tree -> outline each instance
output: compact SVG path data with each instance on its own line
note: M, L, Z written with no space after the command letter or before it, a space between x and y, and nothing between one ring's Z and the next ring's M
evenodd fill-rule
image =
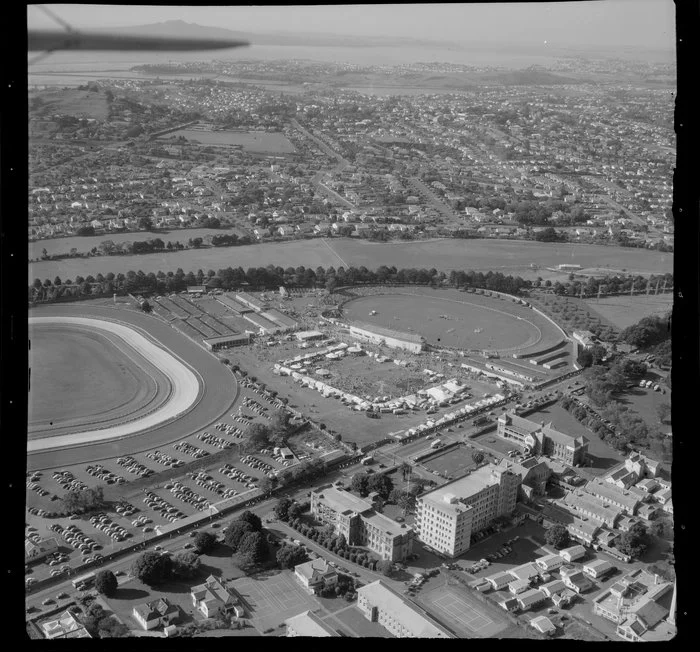
M561 549L567 547L570 541L568 530L562 525L554 525L548 529L545 535L545 541L550 545L557 549Z
M283 521L288 520L289 516L289 509L292 504L292 500L286 497L282 497L278 502L274 509L275 514L277 518Z
M102 570L97 573L95 577L95 589L101 594L110 597L113 595L118 587L118 582L116 577L112 571L108 570Z
M398 501L397 500L397 504L405 513L414 509L416 501L415 496L409 492L403 492Z
M412 467L408 462L404 462L400 465L399 470L401 473L403 481L407 481L410 477L412 472Z
M197 575L200 569L201 563L201 558L194 552L185 550L177 553L172 559L172 573L176 576L185 579L189 579Z
M385 501L389 496L393 487L393 481L388 475L382 474L375 474L370 476L367 485L368 492L377 492Z
M264 424L258 423L253 423L248 426L246 433L246 449L249 450L258 451L268 446L270 442L270 428Z
M480 464L484 459L484 453L480 451L477 450L472 453L472 459L475 463L476 464Z
M142 230L148 231L152 231L153 227L152 221L150 217L145 216L138 219L138 228Z
M137 558L132 566L131 571L132 575L150 586L157 585L162 583L170 579L172 572L172 561L169 555L162 555L154 551L147 551Z
M231 547L234 552L237 551L241 540L247 534L254 531L253 527L249 522L238 520L233 520L224 532L224 543L230 547Z
M646 549L648 536L644 527L641 523L637 523L632 526L628 532L624 532L618 539L615 544L618 550L624 554L628 555L633 558L638 558L643 554Z
M148 301L144 300L141 305L141 309L144 313L149 314L152 312L152 307L150 303Z
M216 547L218 542L215 534L208 531L199 531L195 536L193 542L195 549L198 554L206 554L212 551Z
M264 560L268 552L268 544L262 532L258 531L254 531L248 533L243 536L239 544L237 552L242 555L249 557L252 563L257 564Z
M239 516L237 520L248 523L252 526L253 530L258 532L262 531L262 521L260 517L249 510L246 510Z
M285 545L278 550L276 554L276 560L280 567L284 569L290 569L302 563L306 560L306 554L302 547Z
M302 506L297 503L293 503L288 509L289 520L299 519L304 510Z
M358 473L353 476L351 480L350 487L352 491L357 493L361 496L365 496L368 492L368 482L369 478L368 474L364 473Z
M390 576L393 570L393 563L389 560L381 560L377 562L376 569L379 572L388 577Z
M671 422L671 405L668 403L661 403L657 408L657 415L659 420L662 424Z

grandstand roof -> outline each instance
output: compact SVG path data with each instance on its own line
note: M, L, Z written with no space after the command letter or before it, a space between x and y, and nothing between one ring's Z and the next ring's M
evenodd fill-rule
M394 330L375 325L362 322L353 322L351 326L358 329L370 332L384 337L388 337L414 343L420 344L425 341L423 337L419 335Z

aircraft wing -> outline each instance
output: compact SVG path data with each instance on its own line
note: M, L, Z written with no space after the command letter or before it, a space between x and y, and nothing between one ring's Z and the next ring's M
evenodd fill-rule
M57 31L41 31L29 30L28 35L28 51L87 50L118 50L122 51L137 50L175 51L224 49L247 46L250 44L246 41L203 38L199 39L185 38L136 36L128 35Z

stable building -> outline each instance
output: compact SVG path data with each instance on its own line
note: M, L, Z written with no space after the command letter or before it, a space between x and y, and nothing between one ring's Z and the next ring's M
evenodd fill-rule
M250 344L250 335L246 333L247 334L235 334L205 339L202 341L209 351L216 351Z

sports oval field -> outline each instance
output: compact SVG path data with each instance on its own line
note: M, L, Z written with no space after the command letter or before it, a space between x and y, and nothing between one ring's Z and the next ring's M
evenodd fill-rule
M550 340L554 341L558 336L553 326L532 310L509 300L449 290L394 290L387 288L385 293L371 295L351 300L343 305L343 316L349 322L360 322L415 335L422 335L429 345L466 350L513 351L533 347Z
M183 439L216 421L229 410L237 395L235 379L229 370L201 347L156 318L133 310L89 304L43 306L30 311L30 338L38 322L65 325L67 320L71 321L70 330L79 322L113 324L135 332L141 337L127 335L130 344L137 344L135 352L120 343L120 347L134 363L141 357L149 360L151 368L142 360L132 369L143 382L142 371L160 371L168 377L172 386L167 391L167 401L147 404L141 412L133 410L135 404L127 402L128 407L119 407L119 400L105 402L103 407L125 412L112 423L92 426L92 430L66 428L65 433L50 438L43 433L28 442L28 469L33 470L65 467L74 464L92 462L144 451ZM114 369L114 365L124 364L124 358L106 345L104 359L87 367L89 373L104 374L102 388L122 384L128 390L131 386L130 380ZM54 367L37 372L32 369L33 388L36 373L44 373L46 386L39 394L46 394L63 374L72 373L70 359L60 355L53 357ZM90 402L87 397L81 408L81 416L87 424L99 410L89 408ZM87 382L73 386L73 391L84 391L95 396L95 392ZM180 367L194 375L189 380L182 376L181 382L173 383ZM190 402L194 377L198 383L196 400ZM43 361L37 356L32 365L38 368ZM139 421L148 427L128 428ZM104 436L104 431L111 430L119 436ZM105 371L104 364L112 365L112 369ZM125 338L118 334L114 342ZM154 358L154 349L162 352ZM67 441L69 436L75 436L75 441ZM48 404L44 398L44 410ZM122 428L117 434L115 428Z
M75 324L55 323L39 323L31 327L30 367L32 371L30 386L28 420L30 438L63 434L69 430L79 431L98 424L105 427L112 422L137 414L145 409L157 407L169 394L171 387L167 377L145 357L126 347L106 330L81 327Z

